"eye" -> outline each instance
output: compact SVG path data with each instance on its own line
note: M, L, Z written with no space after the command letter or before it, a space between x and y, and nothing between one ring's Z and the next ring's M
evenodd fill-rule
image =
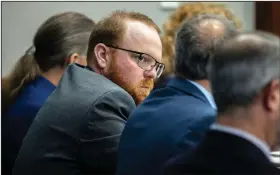
M144 61L146 59L142 56L144 55L137 55L137 59L140 61Z

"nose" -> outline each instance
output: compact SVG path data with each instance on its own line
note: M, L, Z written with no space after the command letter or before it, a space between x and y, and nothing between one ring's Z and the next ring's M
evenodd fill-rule
M148 71L145 71L144 73L144 77L148 79L156 79L157 75L156 67L152 67L154 68Z

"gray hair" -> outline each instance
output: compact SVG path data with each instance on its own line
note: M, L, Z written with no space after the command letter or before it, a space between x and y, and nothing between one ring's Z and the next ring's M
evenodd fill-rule
M221 48L217 52L211 60L209 67L212 90L218 109L218 113L229 112L237 107L246 107L253 103L254 99L265 86L273 80L280 77L280 38L271 34L263 32L245 32L225 42Z
M195 80L208 79L207 66L209 60L213 55L213 51L217 49L217 46L223 42L226 39L233 36L237 33L237 28L233 22L229 20L222 16L211 14L201 14L203 15L198 15L186 20L181 26L177 33L175 45L175 55L176 53L175 62L175 73L180 75L188 79ZM210 21L214 20L220 22L224 28L221 34L215 35L211 35L211 32L205 35L205 31L201 30L200 25L203 21ZM206 37L200 37L204 35Z

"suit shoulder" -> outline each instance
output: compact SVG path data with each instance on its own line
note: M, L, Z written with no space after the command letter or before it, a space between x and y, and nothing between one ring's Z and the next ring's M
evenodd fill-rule
M72 91L76 89L81 93L81 92L98 94L97 96L104 94L110 91L120 90L118 91L124 94L129 95L126 91L116 84L102 75L101 75L89 70L73 64L73 65L68 66L68 67L63 76L57 88L58 89L62 89L66 91L72 90Z
M143 101L144 106L153 104L152 105L156 106L164 111L170 111L170 108L172 112L185 113L198 115L202 114L203 116L205 113L215 115L217 111L213 108L212 108L210 104L203 101L190 95L180 93L173 90L170 90L166 88L167 89L163 89L152 92L145 100L144 103Z
M101 95L100 93L100 95L94 104L102 102L105 100L110 100L111 102L125 102L131 104L135 104L133 99L131 95L130 95L123 89L119 87L116 87L105 90ZM120 104L116 103L115 105L119 105Z
M125 91L124 90L119 88L115 88L108 91L102 94L92 103L86 116L86 125L93 122L94 123L98 121L107 121L112 124L115 123L122 123L127 120L129 116L136 107L135 103L131 96Z

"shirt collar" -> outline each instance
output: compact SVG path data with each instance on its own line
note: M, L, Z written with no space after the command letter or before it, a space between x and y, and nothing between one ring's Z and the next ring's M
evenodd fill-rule
M217 109L215 101L211 93L206 90L203 86L196 82L190 80L186 80L188 81L197 87L204 95L205 96L212 107L212 108Z

